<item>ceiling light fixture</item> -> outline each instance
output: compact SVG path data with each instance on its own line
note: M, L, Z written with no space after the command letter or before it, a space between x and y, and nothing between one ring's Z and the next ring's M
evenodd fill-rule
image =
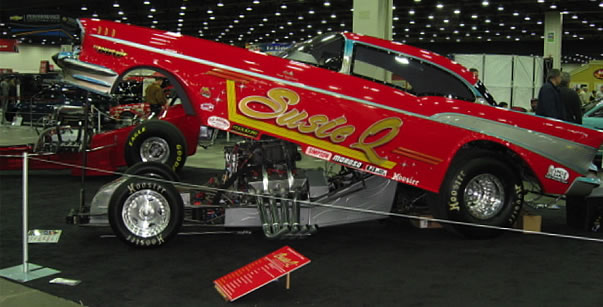
M489 1L485 0L483 1L482 2L482 6L486 7L489 6Z

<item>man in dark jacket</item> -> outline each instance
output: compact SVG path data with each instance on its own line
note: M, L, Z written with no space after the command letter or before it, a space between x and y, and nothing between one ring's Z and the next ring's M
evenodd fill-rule
M156 75L155 80L152 84L148 85L145 91L145 100L150 106L151 112L155 114L155 116L159 116L163 108L167 104L167 100L161 86L163 81L163 77L157 76Z
M562 103L565 107L567 112L567 121L572 122L578 124L582 124L582 120L581 101L579 96L576 91L569 88L570 78L570 74L566 72L561 72L561 81L559 85L560 98Z
M538 97L538 105L536 111L536 115L544 116L562 120L566 120L566 114L565 107L561 101L559 90L557 87L561 82L560 70L556 69L552 69L547 76L547 81L541 88Z

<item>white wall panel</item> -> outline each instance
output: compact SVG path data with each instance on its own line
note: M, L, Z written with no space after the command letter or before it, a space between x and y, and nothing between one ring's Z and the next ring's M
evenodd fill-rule
M500 55L464 54L454 54L455 61L468 68L473 67L478 68L480 72L480 78L497 102L506 102L516 106L520 106L529 110L530 106L530 98L537 97L542 81L542 58L538 57L524 56Z
M524 56L514 56L513 83L513 106L519 106L530 110L530 100L532 99L534 90L534 57Z
M49 61L49 63L55 65L55 69L59 69L52 60L52 56L60 52L60 46L47 46L25 45L18 45L19 52L15 53L11 52L0 52L0 68L11 68L14 72L25 73L39 73L40 61L45 60Z

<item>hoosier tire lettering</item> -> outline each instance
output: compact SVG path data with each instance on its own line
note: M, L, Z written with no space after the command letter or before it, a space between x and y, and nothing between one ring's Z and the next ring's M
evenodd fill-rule
M465 175L464 171L461 171L456 178L456 179L453 184L451 194L450 192L449 210L452 211L460 211L459 200L459 190L462 182L463 182Z

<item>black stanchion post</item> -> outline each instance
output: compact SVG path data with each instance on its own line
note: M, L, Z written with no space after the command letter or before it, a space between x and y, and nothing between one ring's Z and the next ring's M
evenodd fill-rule
M89 91L86 95L86 100L84 104L84 129L82 145L82 161L81 176L80 199L80 205L79 212L83 214L86 207L85 202L85 182L87 162L88 137L89 120L90 96Z

